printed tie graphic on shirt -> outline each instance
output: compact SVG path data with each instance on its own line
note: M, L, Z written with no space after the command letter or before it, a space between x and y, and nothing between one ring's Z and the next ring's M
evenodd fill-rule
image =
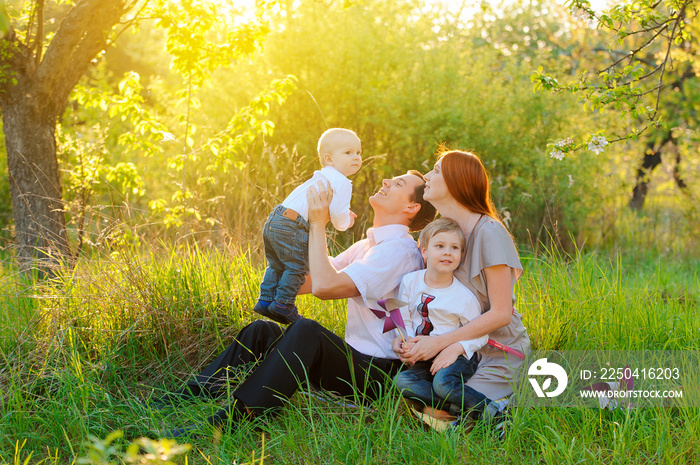
M431 295L423 293L421 297L421 304L418 305L417 310L422 318L422 322L420 326L416 329L416 335L429 335L434 327L428 316L429 314L428 304L433 301L435 297Z

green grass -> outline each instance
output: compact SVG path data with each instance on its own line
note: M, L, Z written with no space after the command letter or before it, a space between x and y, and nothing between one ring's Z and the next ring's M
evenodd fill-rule
M117 253L82 261L72 273L43 284L25 283L8 260L0 272L0 463L71 463L106 445L89 437L104 438L117 429L124 433L110 446L123 453L128 442L155 429L202 420L217 405L202 402L188 407L157 412L144 407L142 401L176 387L223 349L240 327L253 320L252 308L263 268L250 266L249 255L186 249L140 256ZM499 442L488 424L479 424L469 433L460 430L444 433L426 430L409 414L399 395L391 390L373 405L375 411L341 408L298 393L278 417L244 425L231 433L192 441L187 463L576 463L698 463L699 409L644 409L612 412L589 409L516 409L513 430ZM699 349L700 262L648 257L626 261L623 256L611 259L593 253L576 256L522 257L526 271L518 287L518 309L523 313L534 347L542 349ZM299 303L303 313L342 335L344 328L343 302L323 302L305 295Z

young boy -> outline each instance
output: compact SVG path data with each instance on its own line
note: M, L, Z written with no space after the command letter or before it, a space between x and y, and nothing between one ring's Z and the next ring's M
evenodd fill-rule
M324 132L319 139L317 149L322 168L314 173L313 177L295 189L280 205L276 206L266 221L263 232L265 252L268 264L260 289L259 299L255 306L254 311L282 324L289 324L301 317L294 303L298 292L309 273L308 258L308 245L309 233L307 191L310 186L314 186L320 181L328 181L333 192L333 197L329 209L332 223L337 230L344 231L353 225L356 216L350 209L352 189L351 181L347 177L356 173L361 168L361 141L352 130L338 128L332 128Z
M443 218L434 221L424 228L419 239L421 250L427 269L404 275L399 292L399 299L409 304L401 310L409 337L424 335L438 336L450 332L480 315L480 305L474 294L453 277L453 271L459 266L465 246L465 239L460 227L453 219ZM487 344L488 335L477 339L455 343L463 346L449 347L444 351L440 364L434 360L419 362L395 376L395 383L405 397L435 409L446 410L462 410L464 390L464 384L475 372L478 364L472 357L476 351ZM400 353L411 348L398 337L391 344L396 353Z

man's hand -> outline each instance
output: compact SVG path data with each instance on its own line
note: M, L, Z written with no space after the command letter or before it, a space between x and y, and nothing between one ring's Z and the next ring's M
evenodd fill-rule
M448 367L456 361L458 357L465 353L462 345L458 343L454 343L443 350L435 358L431 367L431 374L435 375L440 369Z
M329 206L333 197L333 192L328 181L320 181L314 186L310 186L307 191L308 213L308 220L310 224L315 224L319 223L325 226L330 220Z

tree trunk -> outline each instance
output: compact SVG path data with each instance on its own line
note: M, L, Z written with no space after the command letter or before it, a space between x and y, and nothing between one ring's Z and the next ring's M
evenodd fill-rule
M19 95L20 100L11 105L3 103L3 117L8 163L10 189L14 218L19 262L26 268L30 266L37 269L47 271L60 262L70 256L66 233L60 180L56 155L55 128L55 120L48 118L36 109L30 97ZM16 95L24 92L12 93Z
M642 210L648 190L648 185L651 173L657 166L661 164L661 148L655 149L653 142L650 142L644 155L641 166L637 168L636 182L633 190L632 197L629 203L629 208L636 210Z
M97 54L106 48L112 30L128 7L123 0L77 0L65 15L42 57L43 30L41 24L37 25L37 36L33 44L23 43L12 28L1 39L5 41L0 59L0 105L2 109L8 161L9 178L19 262L23 270L36 269L41 273L51 273L54 266L71 259L67 235L56 149L55 132L56 124L71 91ZM43 1L36 4L39 22L43 21Z
M648 192L648 185L652 171L661 164L661 153L664 146L669 142L673 141L672 135L669 130L657 148L655 140L647 143L647 147L641 164L637 170L636 181L631 198L628 205L632 210L640 210L643 208L646 196Z
M675 160L673 171L673 177L678 187L683 194L689 195L688 187L685 181L681 176L681 171L680 167L681 159L681 155L678 146L675 146L676 155Z

